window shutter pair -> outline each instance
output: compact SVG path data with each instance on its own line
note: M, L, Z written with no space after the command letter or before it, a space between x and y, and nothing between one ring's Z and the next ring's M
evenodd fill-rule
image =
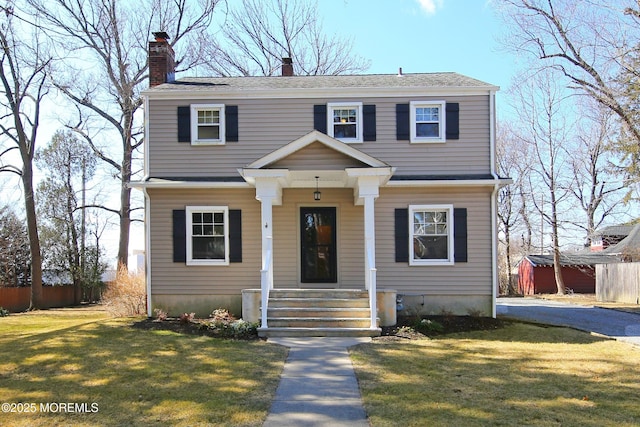
M410 104L396 104L396 140L410 140L410 129L411 125L410 114ZM447 140L459 139L459 103L446 103L445 111L446 117L446 123L445 136Z
M238 125L238 106L226 105L225 108L225 142L238 142L239 138ZM178 130L178 142L191 142L191 119L190 115L191 111L191 106L180 106L177 108Z
M395 262L409 262L409 210L406 208L395 209ZM454 262L468 262L467 245L467 208L454 208Z
M362 127L363 131L363 141L376 141L376 105L363 105L362 109L363 125ZM318 105L314 105L314 129L326 134L328 133L327 124L327 108L326 104L322 104Z
M186 262L186 214L185 210L173 210L173 262L180 263ZM238 262L242 262L242 246L241 223L241 210L233 210L229 209L229 261L233 263Z

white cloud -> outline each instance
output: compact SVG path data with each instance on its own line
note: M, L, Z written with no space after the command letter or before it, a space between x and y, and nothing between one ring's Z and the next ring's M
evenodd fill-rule
M417 0L418 3L420 7L426 14L430 15L434 15L437 11L438 9L442 8L443 0Z

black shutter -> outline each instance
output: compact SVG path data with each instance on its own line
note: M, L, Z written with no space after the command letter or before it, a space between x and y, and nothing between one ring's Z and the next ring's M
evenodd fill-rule
M242 262L242 237L241 214L241 210L229 210L229 260L231 263Z
M238 106L228 105L225 108L225 142L238 142L239 138L238 127Z
M191 134L190 111L190 106L179 106L177 109L178 131L178 142L191 142Z
M363 141L376 141L376 105L363 105Z
M396 136L397 140L410 140L410 104L396 104Z
M395 262L409 262L409 226L408 209L404 208L395 209Z
M326 134L327 134L327 106L324 104L320 105L314 105L314 129Z
M459 103L446 103L446 139L459 139Z
M467 208L454 208L454 262L468 262L467 241Z
M173 210L173 262L186 262L186 214L185 210Z

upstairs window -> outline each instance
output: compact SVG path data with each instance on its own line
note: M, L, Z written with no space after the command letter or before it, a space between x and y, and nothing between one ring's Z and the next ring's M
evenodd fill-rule
M229 251L228 208L224 206L187 206L186 211L187 253L187 265L228 265L229 261Z
M410 121L411 142L445 142L446 118L444 101L412 101L410 105L411 123Z
M191 106L191 143L195 145L220 144L225 144L225 106L222 104L195 104Z
M362 112L362 103L330 103L327 105L328 111L327 118L328 122L327 126L328 130L328 135L343 142L352 143L358 143L363 141L362 132L363 125Z

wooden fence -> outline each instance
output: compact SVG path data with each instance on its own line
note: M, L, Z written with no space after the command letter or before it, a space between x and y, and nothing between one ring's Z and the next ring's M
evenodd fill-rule
M596 265L596 300L603 302L615 302L635 304L640 304L640 263L615 263L613 264L600 264Z
M26 310L30 304L31 287L0 287L0 306L12 312L20 312ZM43 286L43 299L45 302L45 308L65 307L74 305L74 286Z

